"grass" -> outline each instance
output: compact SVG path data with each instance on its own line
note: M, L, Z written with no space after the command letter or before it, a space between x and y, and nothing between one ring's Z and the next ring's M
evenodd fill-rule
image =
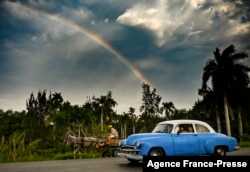
M39 143L41 143L41 141L40 140L36 140L28 144L25 144L25 134L23 133L19 133L17 132L12 135L7 140L3 137L1 138L0 143L0 163L17 162L43 161L48 160L60 160L73 159L77 159L92 158L93 154L91 150L86 150L83 152L74 154L72 150L68 147L65 147L65 145L60 145L59 144L57 148L43 149L39 148ZM101 157L101 153L97 151L95 158L99 158Z
M250 147L250 142L244 141L242 142L240 142L239 145L242 149L243 148Z
M6 139L3 137L2 137L0 145L0 162L19 161L26 161L26 159L29 159L35 156L36 153L35 152L39 142L40 142L40 140L36 140L28 144L25 144L25 136L24 132L22 133L16 132L7 139Z
M93 154L91 150L87 150L81 153L76 153L75 156L71 149L68 148L63 145L58 145L58 148L43 149L39 149L39 146L40 140L37 140L27 144L24 143L25 138L25 134L23 133L14 133L10 138L6 139L3 136L0 142L0 163L15 162L26 162L35 161L56 160L78 159L93 158ZM239 146L242 148L250 147L250 141L248 140L249 136L248 138L243 141L239 142ZM97 151L95 158L101 158L102 156L102 148L98 153Z

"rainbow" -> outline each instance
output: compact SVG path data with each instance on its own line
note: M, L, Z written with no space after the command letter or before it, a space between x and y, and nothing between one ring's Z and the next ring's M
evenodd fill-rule
M9 7L21 9L25 10L31 13L38 14L39 14L49 19L50 20L61 23L69 27L70 27L86 36L107 50L111 53L129 68L138 79L142 82L147 84L151 87L153 88L153 85L132 63L120 53L116 50L107 42L103 39L87 29L69 20L57 15L51 14L47 12L36 9L20 3L10 2L6 1L4 4Z

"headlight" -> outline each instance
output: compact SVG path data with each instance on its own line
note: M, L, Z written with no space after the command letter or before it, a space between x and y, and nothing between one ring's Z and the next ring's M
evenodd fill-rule
M139 141L137 141L135 145L138 149L141 145L141 142Z

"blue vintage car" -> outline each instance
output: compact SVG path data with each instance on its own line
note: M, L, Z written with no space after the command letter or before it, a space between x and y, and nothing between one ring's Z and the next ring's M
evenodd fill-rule
M202 121L196 120L183 120L171 120L158 123L155 127L151 133L143 133L133 134L124 139L120 141L120 151L117 156L126 157L129 161L133 162L142 161L144 156L198 156L207 155L226 156L226 152L231 152L239 149L238 142L234 137L230 137L224 134L218 133L208 124Z

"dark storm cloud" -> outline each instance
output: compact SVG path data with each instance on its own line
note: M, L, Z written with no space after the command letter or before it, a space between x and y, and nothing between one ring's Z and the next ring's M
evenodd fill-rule
M138 111L141 101L141 86L143 78L136 75L136 70L143 74L145 78L151 82L161 96L163 101L172 101L177 108L190 108L199 97L197 91L201 84L202 68L207 60L213 56L212 52L218 47L222 49L231 44L235 44L236 50L250 52L248 40L250 30L249 17L250 6L249 1L235 1L229 0L225 1L209 0L186 1L180 0L171 1L159 0L152 1L138 0L105 0L49 1L45 0L7 1L0 3L0 24L1 28L0 35L0 81L0 108L7 109L25 109L25 102L30 93L45 89L54 92L61 92L64 99L76 104L83 104L88 96L94 96L106 95L107 91L112 91L114 97L118 103L118 113L127 112L129 107L134 107ZM80 27L87 29L103 40L121 54L120 58L103 45L82 31ZM131 62L127 65L122 58ZM53 18L58 15L57 19Z

